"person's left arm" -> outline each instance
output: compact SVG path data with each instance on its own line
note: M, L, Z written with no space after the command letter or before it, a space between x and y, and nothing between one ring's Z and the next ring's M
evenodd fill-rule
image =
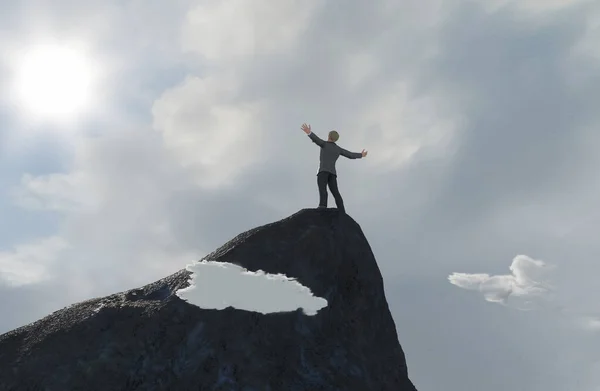
M302 130L307 134L312 141L320 147L322 147L325 145L325 141L321 139L315 134L311 131L311 129L310 125L304 124L302 126Z

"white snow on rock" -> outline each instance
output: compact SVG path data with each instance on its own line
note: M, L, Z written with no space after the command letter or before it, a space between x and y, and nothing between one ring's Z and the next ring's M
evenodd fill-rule
M268 274L260 270L254 273L235 264L202 260L189 265L185 268L193 273L190 282L190 286L176 291L176 295L194 305L206 309L224 309L230 306L237 309L264 313L287 312L302 308L305 314L313 316L328 304L326 299L314 296L310 290L294 279L281 274Z

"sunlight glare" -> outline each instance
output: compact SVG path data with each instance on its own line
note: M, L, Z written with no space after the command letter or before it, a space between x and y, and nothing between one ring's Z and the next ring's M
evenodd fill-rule
M93 68L83 53L75 48L67 46L53 44L33 47L24 52L17 69L16 86L16 96L22 109L28 114L44 120L52 119L69 120L82 113L90 104L92 94Z

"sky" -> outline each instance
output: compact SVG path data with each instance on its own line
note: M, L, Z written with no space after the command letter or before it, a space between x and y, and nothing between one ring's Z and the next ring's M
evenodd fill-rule
M600 157L600 110L600 2L581 0L427 0L319 1L315 0L145 1L25 0L0 4L0 271L0 333L24 325L72 303L145 285L182 269L245 230L277 220L318 203L316 180L318 149L299 128L306 121L321 138L334 128L341 135L338 144L351 151L369 150L366 159L338 161L338 182L348 213L361 225L382 271L387 298L407 360L410 377L419 390L458 390L600 391L599 243Z

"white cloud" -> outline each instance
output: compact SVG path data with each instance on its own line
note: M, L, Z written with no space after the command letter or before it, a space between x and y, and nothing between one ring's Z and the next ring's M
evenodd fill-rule
M538 14L536 13L558 11L567 7L584 3L589 0L493 0L491 1L485 2L485 6L491 11L495 11L502 7L509 6L513 6L517 7L522 11L533 13Z
M600 332L600 317L596 316L584 315L583 316L579 316L576 318L576 322L578 326L585 330L595 332Z
M239 266L229 263L200 261L187 266L186 269L193 272L190 286L177 292L178 296L201 308L216 309L223 309L230 306L239 309L264 313L282 312L293 311L301 307L307 315L314 315L321 309L327 306L327 301L322 298L313 296L309 288L302 285L294 279L281 274L276 275L264 273L263 271L251 272Z
M36 209L60 211L87 211L95 209L99 203L99 195L97 191L94 191L93 180L84 172L79 171L67 174L59 173L36 177L25 173L22 177L20 186L16 188L12 191L12 195L15 202L18 206L28 209Z
M259 147L265 130L261 128L262 105L258 102L244 103L236 103L231 100L238 86L234 75L218 74L207 78L189 77L180 85L167 91L153 105L154 127L161 132L165 146L179 162L184 167L193 169L197 174L199 185L210 188L231 185L242 171L260 158Z
M190 10L187 15L183 30L182 42L184 51L194 52L210 60L240 60L240 57L246 57L290 49L293 42L302 32L308 28L308 19L318 2L314 0L282 0L275 2L264 0L253 1L247 0L234 0L225 2L212 0L203 2Z
M166 148L183 167L194 170L196 184L207 189L221 188L233 185L241 174L255 163L266 158L267 154L261 149L268 134L269 106L266 100L250 98L246 100L240 97L245 90L243 85L248 82L244 71L258 56L288 53L293 53L293 45L308 27L307 22L318 2L314 0L307 1L287 0L274 3L264 0L257 1L235 0L231 2L204 1L187 11L181 34L182 51L197 56L201 61L209 60L214 70L207 76L189 76L179 85L167 90L153 103L153 127L161 133Z
M68 243L61 237L50 237L30 243L16 246L13 251L5 252L0 252L0 281L14 287L38 283L48 279L52 276L52 264L55 262L62 251L69 247Z
M575 53L580 53L593 58L597 61L600 61L600 49L597 44L600 39L600 5L590 9L586 16L585 32L581 40L576 45L574 49ZM588 65L584 76L589 76L593 77L598 73L594 63ZM577 71L574 75L579 76L582 71L580 63L578 66ZM583 82L587 81L587 77L583 77Z
M63 211L58 234L70 244L69 252L48 267L53 277L64 282L62 286L65 304L129 288L133 285L149 283L182 268L186 263L203 255L199 248L205 244L203 238L192 244L182 244L182 239L173 235L174 222L166 212L173 193L189 191L189 179L180 167L176 167L163 150L159 140L148 127L141 131L124 130L117 136L106 136L82 140L76 144L72 172L39 176L25 175L19 188L13 192L13 198L18 205L25 208ZM40 270L41 266L35 266L35 270Z
M589 302L587 299L590 289L586 289L585 282L583 276L577 276L580 286L574 285L572 281L566 284L563 283L561 288L555 288L555 281L549 282L548 275L556 267L523 255L515 257L510 267L512 274L498 275L462 273L453 273L447 278L452 284L467 290L478 291L482 293L486 301L500 304L521 310L545 310L567 320L572 327L591 332L600 332L600 319L597 315L597 307L595 301ZM589 292L583 296L577 294L579 290ZM563 272L560 277L565 277Z
M548 282L542 279L543 275L547 273L552 268L542 261L533 259L525 255L519 255L514 258L510 268L511 274L491 276L488 274L453 273L447 278L451 283L463 289L480 291L484 296L486 301L507 304L509 298L514 297L525 299L527 304L532 304L529 300L533 300L540 297L553 289Z
M360 133L359 144L366 145L378 152L369 156L369 161L376 165L392 170L406 163L418 152L423 148L432 148L443 154L448 154L452 151L450 143L455 127L454 121L443 111L442 106L431 96L415 98L410 96L408 84L403 82L391 83L359 114L357 123L358 127L367 130Z

